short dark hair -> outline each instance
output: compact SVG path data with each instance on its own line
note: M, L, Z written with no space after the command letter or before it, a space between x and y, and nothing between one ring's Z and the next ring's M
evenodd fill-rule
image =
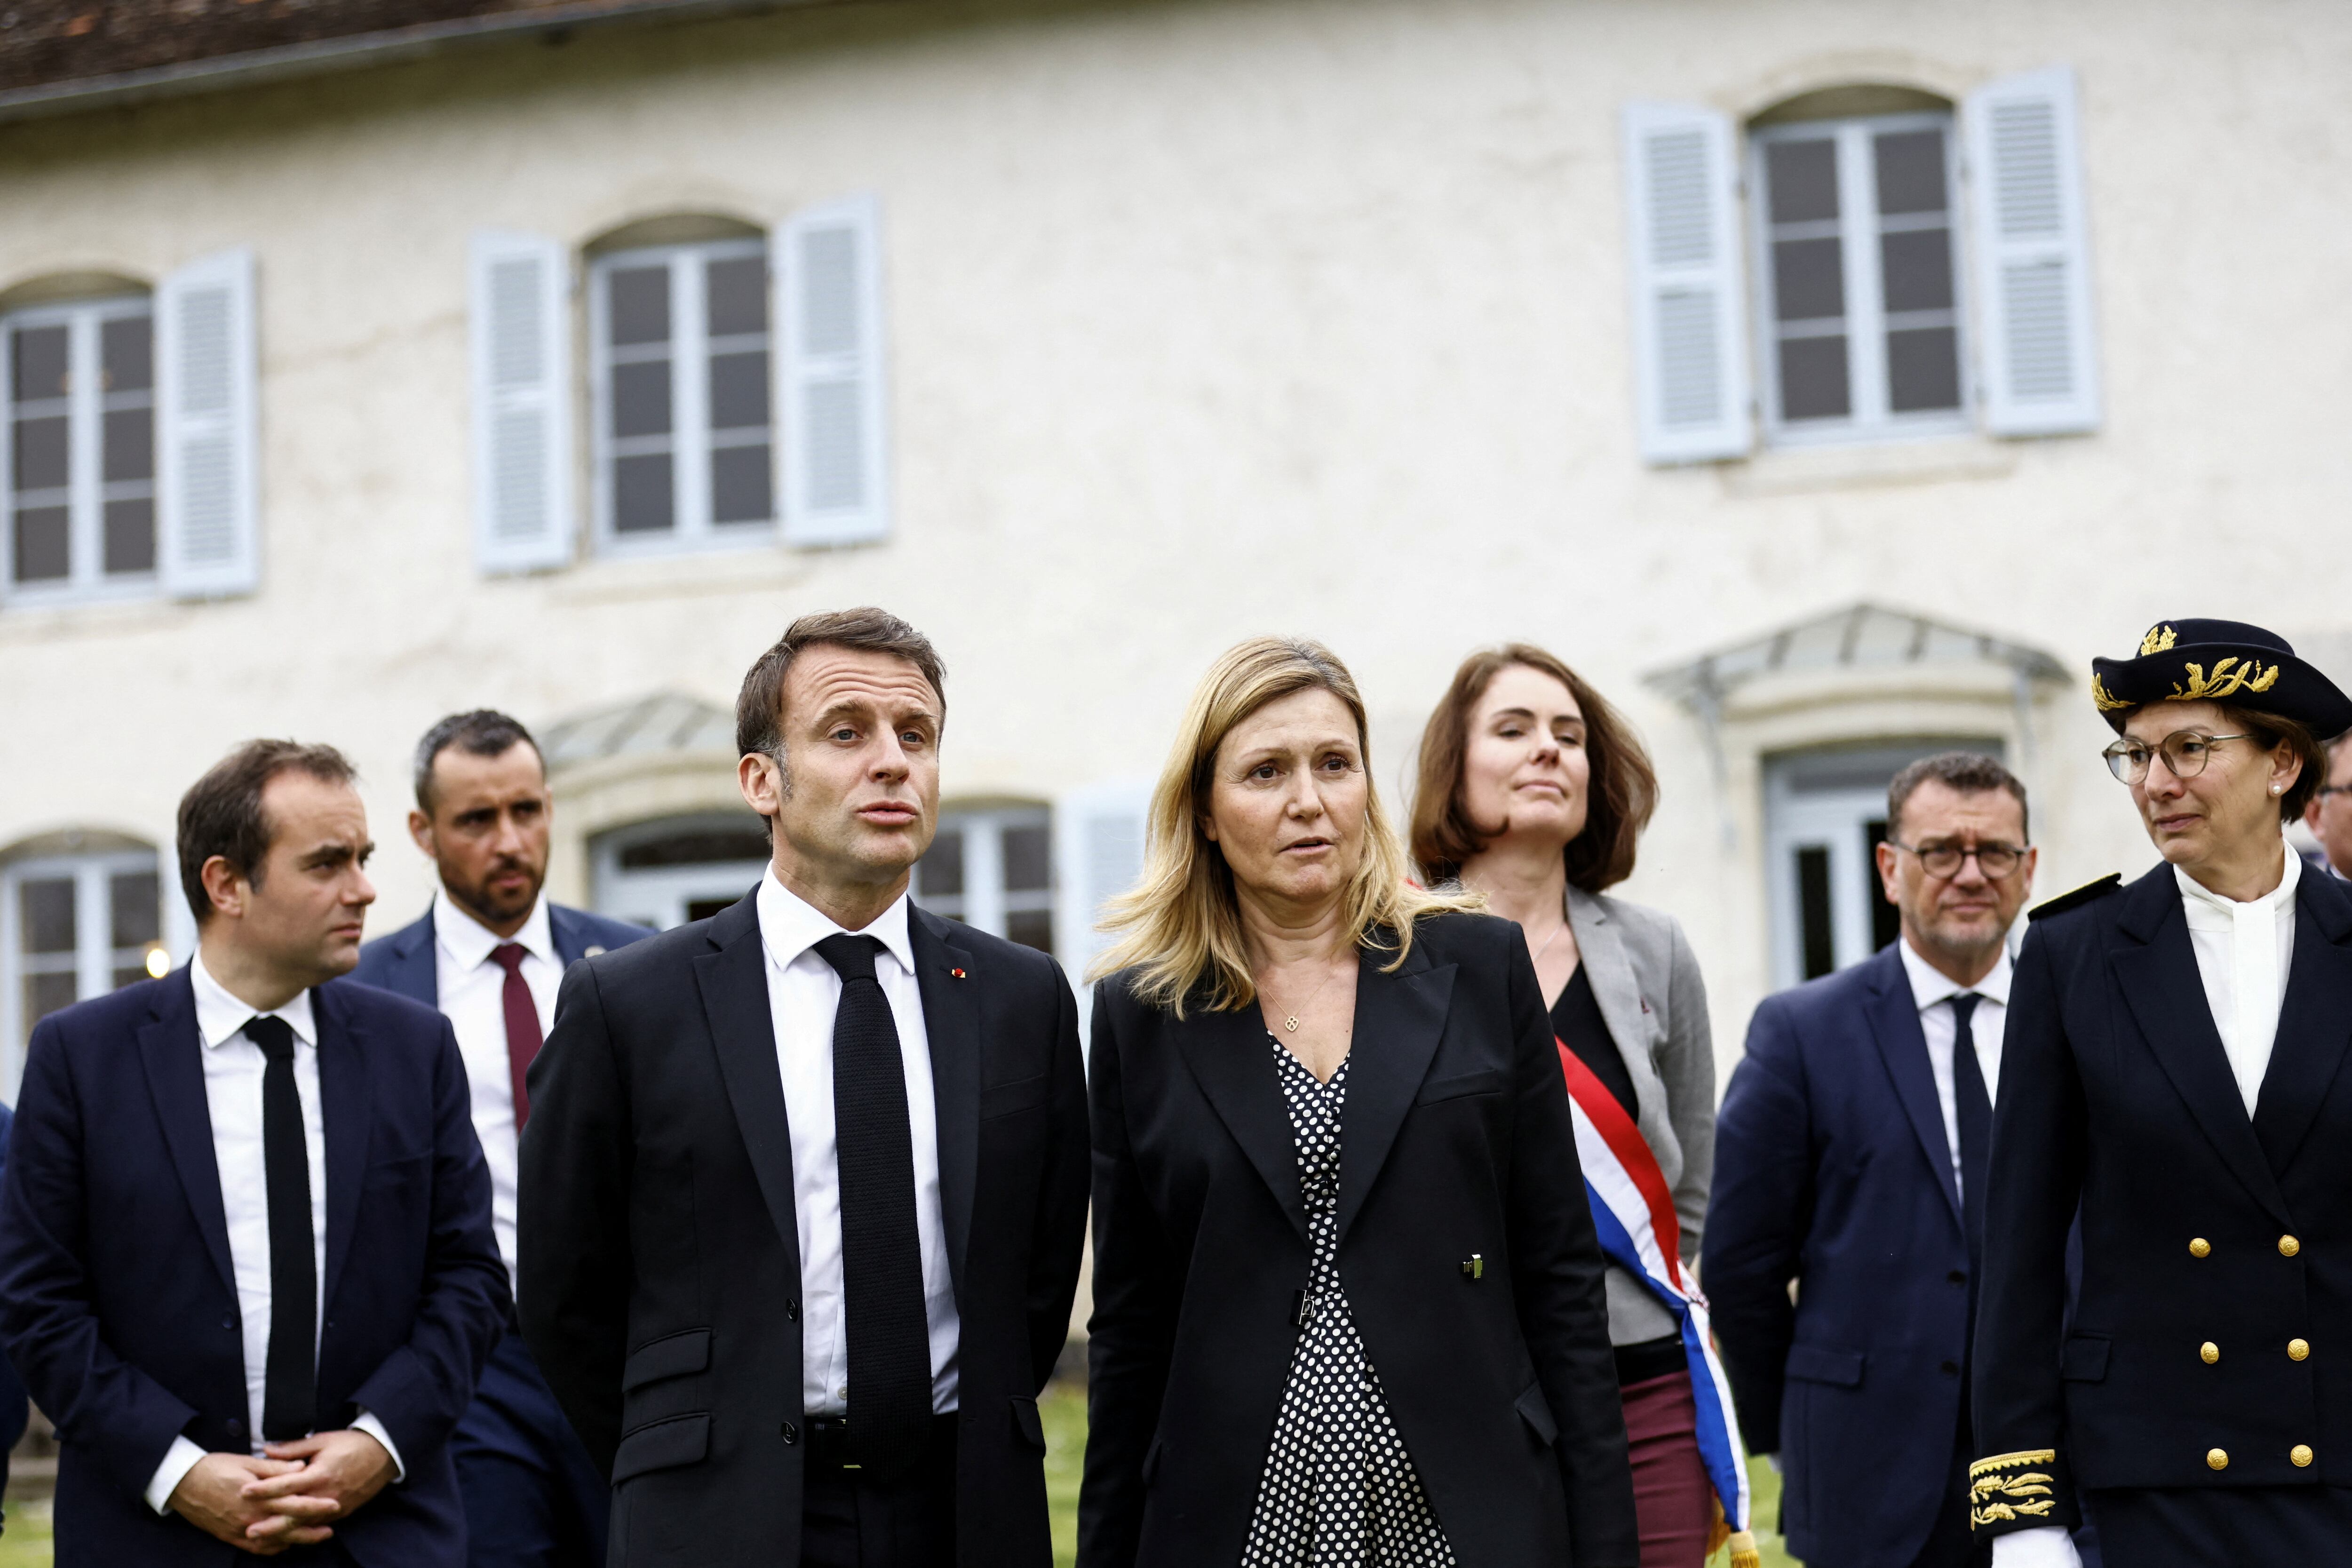
M900 658L915 665L940 698L944 720L944 667L931 642L909 624L880 608L866 606L840 611L814 613L799 617L787 627L781 638L751 665L741 683L736 710L736 735L739 755L774 755L781 744L782 697L787 671L793 658L806 647L827 645L883 653Z
M2029 845L2031 841L2027 793L2024 784L1998 760L1982 752L1950 751L1918 759L1896 772L1888 787L1887 833L1891 838L1900 834L1902 811L1911 795L1922 784L1933 781L1963 795L2003 791L2011 795L2020 805L2021 829Z
M501 756L517 743L529 744L537 755L541 753L534 738L521 722L498 710L483 709L446 716L431 727L418 742L415 757L414 787L417 806L430 817L433 811L433 768L440 753L454 746L467 754L488 758Z
M263 809L263 795L268 784L282 773L299 772L330 784L351 784L357 773L348 760L332 746L284 740L254 740L244 743L207 771L184 795L177 812L177 849L183 891L200 928L214 912L202 879L202 868L215 856L222 857L237 874L257 887L275 832Z
M1655 809L1658 791L1654 768L1628 721L1565 662L1532 644L1514 643L1474 653L1464 661L1424 729L1420 752L1418 784L1410 824L1410 848L1426 876L1439 882L1458 878L1463 863L1486 847L1460 799L1469 731L1476 708L1495 677L1507 668L1523 666L1552 677L1567 687L1583 716L1591 773L1585 828L1563 851L1568 882L1596 895L1632 874L1640 835Z

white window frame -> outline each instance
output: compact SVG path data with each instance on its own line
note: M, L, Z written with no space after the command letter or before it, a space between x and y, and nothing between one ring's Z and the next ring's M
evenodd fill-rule
M1966 434L1976 428L1975 331L1969 294L1969 268L1958 118L1949 110L1919 110L1839 119L1800 121L1749 129L1746 148L1754 352L1759 371L1757 395L1766 445L1780 447L1906 440ZM1850 414L1844 420L1785 421L1780 414L1780 333L1773 299L1772 247L1774 237L1765 163L1767 148L1777 142L1836 140L1841 216L1836 220L1845 287L1843 331L1848 342ZM1942 325L1945 315L1955 329L1958 401L1954 409L1896 414L1889 410L1885 338L1891 321L1885 310L1878 239L1883 233L1932 226L1906 214L1887 220L1878 217L1870 142L1874 135L1933 128L1943 132L1947 201L1943 224L1952 237L1953 304L1948 311L1903 313L1892 325Z
M153 953L162 952L168 966L173 923L170 903L180 895L176 882L167 883L161 856L152 850L118 850L95 853L29 857L0 867L0 1085L7 1100L15 1100L31 1023L24 1017L24 983L30 973L66 971L61 955L46 955L35 965L22 952L20 886L25 882L71 879L75 883L75 949L70 968L77 977L77 1000L87 1000L112 991L114 971L145 965L147 975L154 976ZM156 875L159 903L157 941L143 949L111 948L111 877L143 872Z
M919 865L910 891L915 903L933 913L960 921L989 934L1010 940L1007 916L1016 912L1042 912L1050 916L1054 951L1058 952L1063 942L1062 916L1055 904L1056 872L1052 809L1045 805L1021 805L944 808L940 815L938 834L959 833L963 846L962 892L932 896L923 892ZM1013 890L1005 886L1003 838L1008 829L1043 829L1047 839L1047 884L1042 889Z
M623 852L641 844L703 831L741 831L751 826L745 813L701 812L646 820L597 835L592 845L592 884L595 910L610 918L625 921L653 920L656 929L668 930L688 922L690 903L721 899L735 900L755 888L766 872L769 860L710 861L667 867L631 868L622 866Z
M635 247L599 254L589 264L589 314L594 530L599 552L614 556L663 555L773 544L778 536L781 506L780 428L773 388L780 334L774 316L774 261L766 237L749 236L734 238ZM708 329L703 268L709 262L757 256L769 268L769 323L764 337L770 364L768 432L772 507L769 518L720 524L711 521L709 458L716 445L749 444L714 440L709 420L709 364L713 350ZM659 261L670 271L671 433L673 528L664 532L623 533L614 528L614 465L617 442L612 434L613 368L629 358L629 349L615 350L610 342L609 277L614 270L644 268Z
M163 559L160 428L160 348L153 296L140 290L16 310L0 320L0 595L15 605L151 598L160 593ZM68 329L68 393L63 399L68 422L67 507L68 510L68 576L23 584L16 581L14 450L15 396L14 336L16 331L62 325ZM104 506L109 500L138 499L128 493L144 485L155 532L153 563L143 573L108 574L104 570ZM139 405L142 399L150 413L151 441L157 441L147 480L108 483L102 479L104 413ZM114 394L102 386L100 333L106 321L146 317L151 331L151 384L141 394Z

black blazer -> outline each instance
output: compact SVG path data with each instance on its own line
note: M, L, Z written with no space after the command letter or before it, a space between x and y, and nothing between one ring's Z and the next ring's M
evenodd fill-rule
M2073 1521L2074 1486L2140 1489L2352 1483L2352 889L2306 868L2299 883L2290 976L2254 1116L2248 1118L2202 990L2174 870L2163 864L2126 889L2063 900L2031 924L2012 989L1995 1123L1975 1377L1979 1533ZM2063 1326L2063 1247L2079 1201L2082 1239L2081 1294L2071 1328ZM2032 1473L2053 1479L2047 1498L2013 1478Z
M520 1145L520 1318L530 1348L591 1454L614 1483L611 1563L793 1568L800 1559L803 1456L801 1275L791 1149L754 898L716 916L573 964L565 977L552 1032L529 1075L532 1111ZM914 909L909 921L935 1081L942 1207L960 1324L959 1560L971 1565L1051 1563L1037 1396L1066 1342L1084 1237L1087 1145L1085 1092L1072 991L1051 958Z
M58 1564L226 1564L254 1560L173 1515L156 1515L142 1495L178 1436L211 1451L247 1451L247 1397L239 1316L190 977L185 969L50 1015L32 1037L0 1203L0 1325L10 1357L60 1433L55 1527ZM382 1420L399 1449L406 1476L335 1527L335 1543L361 1568L461 1568L467 1559L464 1518L447 1442L509 1314L507 1277L491 1233L489 1178L472 1126L467 1081L450 1026L437 1014L391 994L340 980L312 991L325 1142L327 1238L317 1389L321 1428L346 1427L362 1407Z
M1381 973L1391 955L1368 948L1360 969L1339 1181L1339 1268L1349 1306L1399 1430L1457 1560L1485 1568L1630 1565L1640 1559L1625 1434L1605 1314L1602 1273L1557 1049L1519 929L1489 916L1447 915L1423 920L1402 969ZM1095 1140L1095 1310L1091 1324L1090 1431L1080 1510L1081 1568L1232 1563L1241 1556L1298 1334L1291 1318L1311 1258L1294 1142L1258 1008L1175 1016L1136 1002L1122 973L1097 985L1090 1046Z

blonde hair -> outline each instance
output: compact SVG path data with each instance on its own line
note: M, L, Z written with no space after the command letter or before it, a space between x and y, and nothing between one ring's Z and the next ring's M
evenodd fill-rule
M1089 969L1090 979L1133 968L1132 994L1148 1005L1169 1006L1181 1018L1188 1000L1198 1000L1213 1012L1243 1008L1256 999L1232 872L1202 826L1216 752L1234 728L1271 702L1304 690L1328 690L1346 706L1355 724L1367 777L1364 855L1342 896L1346 939L1362 947L1380 931L1393 934L1394 956L1385 970L1400 967L1409 952L1415 921L1429 914L1484 907L1476 895L1430 892L1410 880L1409 862L1371 784L1365 707L1351 674L1328 649L1312 640L1266 637L1239 643L1214 661L1192 698L1150 801L1144 870L1135 889L1111 901L1100 929L1124 934Z

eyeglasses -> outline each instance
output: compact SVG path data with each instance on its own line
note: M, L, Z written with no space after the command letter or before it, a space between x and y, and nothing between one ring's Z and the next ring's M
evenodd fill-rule
M1916 847L1890 839L1885 840L1893 848L1916 855L1927 875L1940 881L1957 876L1964 861L1973 856L1982 874L1989 879L1999 880L2016 871L2026 851L2022 847L2000 842L1967 847L1941 844Z
M2352 784L2331 784L2322 786L2315 792L2315 798L2324 797L2340 794L2352 794Z
M2248 734L2209 735L2194 731L2179 731L2166 737L2158 746L2168 768L2177 779L2187 780L2205 772L2212 746L2226 742L2253 739ZM2102 752L2116 778L2128 784L2139 784L2147 777L2155 752L2139 741L2127 739L2110 743Z

